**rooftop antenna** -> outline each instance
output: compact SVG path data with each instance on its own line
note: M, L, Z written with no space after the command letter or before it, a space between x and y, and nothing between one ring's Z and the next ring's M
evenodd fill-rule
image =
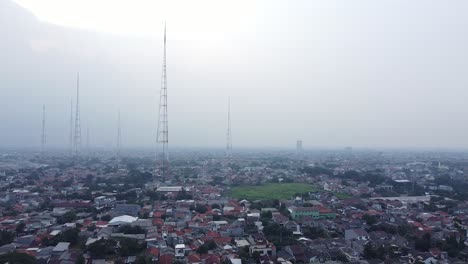
M160 93L159 112L158 122L157 139L157 143L162 144L162 178L164 182L167 176L169 163L168 142L168 118L167 95L167 89L166 56L166 22L164 28L164 39L163 62L162 68L161 87Z
M121 125L120 112L120 108L118 111L118 118L117 135L117 156L120 156L121 148Z
M41 143L41 152L44 152L46 143L46 127L45 129L46 122L45 109L45 105L43 105L42 125Z
M81 135L80 116L79 97L79 73L77 73L77 87L76 102L75 121L74 140L74 147L75 155L79 155L79 154L81 147Z
M74 145L73 144L73 101L71 98L70 103L70 116L69 138L69 151L71 155L73 152Z
M230 106L230 96L228 99L228 114L227 135L226 150L226 154L227 158L231 158L232 156L232 140L231 127L231 123Z

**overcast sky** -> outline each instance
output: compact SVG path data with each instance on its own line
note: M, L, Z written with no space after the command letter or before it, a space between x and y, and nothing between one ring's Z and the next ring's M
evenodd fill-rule
M294 147L297 139L304 140L304 148L331 147L419 147L468 148L468 15L468 1L389 0L335 1L176 1L42 0L0 0L0 146L40 146L42 104L46 105L48 146L66 147L68 143L70 104L75 95L76 73L80 71L82 142L86 142L86 129L90 130L90 143L94 146L114 146L117 138L117 112L120 107L122 127L122 145L128 147L154 147L155 141L162 58L163 21L167 19L168 45L169 145L180 147L225 147L228 96L231 97L233 147Z

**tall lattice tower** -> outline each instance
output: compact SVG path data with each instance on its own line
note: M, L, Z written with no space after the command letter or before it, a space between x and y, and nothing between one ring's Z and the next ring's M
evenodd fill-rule
M41 152L44 152L46 144L46 122L45 109L45 105L43 105L42 125L41 143Z
M70 109L69 132L69 150L71 156L73 153L74 144L73 143L73 101L71 98L70 103Z
M89 129L89 125L87 126L86 141L86 148L89 153L89 149L90 145L89 147L90 140Z
M231 158L232 154L232 141L231 126L231 122L230 103L230 98L228 98L228 107L227 126L227 133L226 150L226 154L227 158Z
M77 73L77 85L76 104L75 118L74 141L74 147L75 155L78 155L81 149L81 132L80 115L79 96L79 73Z
M121 123L120 112L120 108L118 111L118 115L117 136L117 156L120 156L121 152Z
M161 88L160 92L159 113L158 121L157 142L162 144L162 177L164 181L168 175L169 160L168 145L168 115L167 94L167 90L166 53L166 23L164 26L164 39L163 62L162 69Z

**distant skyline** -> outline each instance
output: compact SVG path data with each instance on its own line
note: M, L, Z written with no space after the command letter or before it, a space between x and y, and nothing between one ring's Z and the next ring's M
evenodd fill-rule
M168 84L170 148L226 148L227 98L231 97L232 148L294 148L298 139L303 140L305 150L313 148L419 148L468 149L468 53L467 18L468 1L371 1L196 1L175 1L168 5L161 1L111 1L5 0L0 3L0 56L5 59L0 60L0 147L41 147L42 105L47 107L47 147L69 148L70 99L75 103L76 73L80 71L80 100L82 131L90 131L90 146L111 148L116 146L116 111L121 110L122 146L156 148L156 133L162 58L162 38L164 19L168 24Z

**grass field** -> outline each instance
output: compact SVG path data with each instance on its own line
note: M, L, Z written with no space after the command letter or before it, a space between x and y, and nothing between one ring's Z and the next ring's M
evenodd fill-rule
M333 192L334 195L339 199L348 199L354 197L348 194L344 193L343 193Z
M231 191L231 196L235 198L242 199L252 200L277 199L288 199L296 193L314 192L320 190L319 188L310 184L300 183L270 183L260 186L242 186L234 187Z

